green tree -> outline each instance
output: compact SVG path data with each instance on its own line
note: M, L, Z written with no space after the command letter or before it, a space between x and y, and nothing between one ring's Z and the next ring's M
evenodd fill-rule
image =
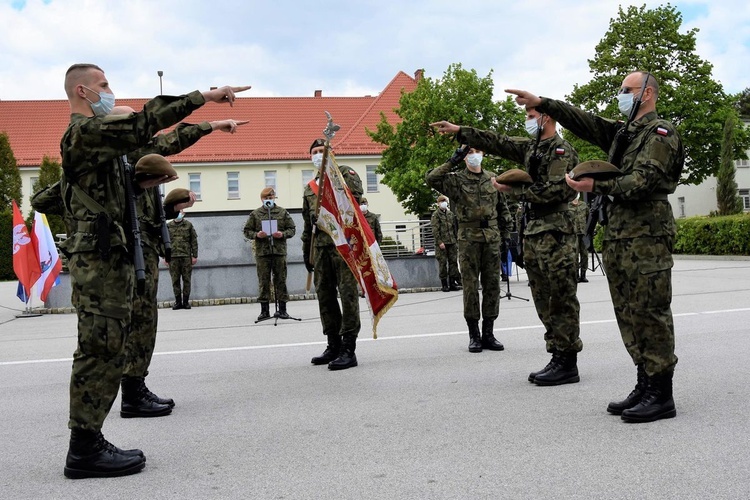
M695 51L697 27L681 34L682 14L669 4L653 9L631 6L618 9L618 17L610 20L609 29L595 49L596 56L588 61L593 77L589 83L575 87L568 99L572 104L603 116L618 119L622 118L614 98L623 80L629 73L639 70L651 72L660 84L657 110L661 116L675 124L683 140L686 152L686 163L681 183L699 184L708 176L715 175L718 169L723 127L727 118L734 113L732 97L725 94L721 84L711 78L712 65L698 56ZM596 158L605 160L606 154L596 148L584 146L581 141L566 134L578 151L582 161ZM737 123L735 133L735 157L740 157L750 144L748 133Z
M62 172L61 164L57 161L50 158L49 156L45 155L40 166L39 177L32 187L32 196L51 185L61 180ZM53 235L66 233L65 225L61 216L50 214L45 214L47 218L50 228ZM33 217L33 210L29 215L29 224Z
M734 132L736 128L737 120L734 115L730 115L725 122L723 133L723 138L721 150L721 160L717 175L717 187L716 191L718 215L730 215L740 213L744 210L741 198L738 195L738 187L735 178L734 151Z
M16 200L17 204L20 206L22 202L22 183L20 174L18 170L17 163L10 145L9 136L4 132L0 132L0 211L11 207L12 200Z
M736 96L735 108L736 108L739 114L742 119L750 119L750 87L746 88Z
M443 164L452 154L458 145L448 137L436 135L428 124L440 120L448 120L457 124L509 132L526 134L523 128L523 112L509 96L505 101L493 102L494 84L490 74L482 78L478 76L475 70L466 70L458 63L449 66L441 79L422 78L412 93L402 93L396 113L403 120L395 126L381 113L381 120L374 131L368 130L369 135L375 142L386 145L378 170L383 176L382 182L389 187L407 212L419 215L427 213L437 197L425 183L424 177L427 170ZM482 166L488 170L500 171L510 166L507 161L487 157Z

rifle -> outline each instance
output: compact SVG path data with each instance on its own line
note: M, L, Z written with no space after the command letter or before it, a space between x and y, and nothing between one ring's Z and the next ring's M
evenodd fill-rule
M130 225L133 235L134 264L135 268L137 288L137 294L142 295L145 290L145 265L143 253L140 226L137 215L136 204L136 195L133 185L134 173L134 167L128 162L126 154L117 158L118 163L123 172L126 195L127 211Z
M164 244L165 250L165 261L169 263L171 259L171 250L172 252L171 240L168 229L166 217L163 204L162 195L157 191L157 199L156 201L158 214L161 225L161 234L162 240Z
M621 165L623 153L632 140L632 134L627 132L628 128L637 115L641 104L643 95L647 86L650 73L646 72L638 97L634 99L633 106L629 114L627 121L617 130L613 141L614 145L607 161L619 168ZM587 218L586 229L583 241L588 251L594 251L594 235L597 223L603 226L607 225L608 219L606 211L607 207L611 200L607 195L597 195L589 206L589 213Z

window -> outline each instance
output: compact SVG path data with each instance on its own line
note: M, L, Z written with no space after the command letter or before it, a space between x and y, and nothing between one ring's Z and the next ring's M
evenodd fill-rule
M202 201L201 192L201 173L189 173L189 190L195 193L196 201Z
M267 187L271 187L276 191L277 191L276 187L276 176L277 172L275 171L264 171L264 175L265 185Z
M367 178L367 192L370 193L379 192L378 185L378 177L376 172L377 166L375 165L368 165L366 168L367 174L366 172Z
M36 189L36 185L38 182L39 178L37 177L32 177L30 178L31 184L31 192L34 193L35 193Z
M684 218L686 217L685 212L685 198L683 197L678 197L679 216L680 218Z
M227 199L240 199L239 182L239 172L227 172Z
M748 159L742 159L738 160L735 160L735 167L740 168L745 168L750 167L750 160Z
M303 189L310 181L314 179L314 170L302 170L302 183Z
M743 210L746 211L750 211L750 189L739 189L738 194L739 196L742 200L743 206Z

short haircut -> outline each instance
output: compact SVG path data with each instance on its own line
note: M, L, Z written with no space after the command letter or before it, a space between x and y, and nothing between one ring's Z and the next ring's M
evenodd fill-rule
M654 89L654 93L658 98L659 90L659 86L658 82L654 76L648 71L639 70L635 72L638 73L645 79L646 83L646 87L650 87Z
M85 78L91 70L96 70L104 72L100 67L94 64L84 63L77 63L70 66L66 72L64 86L66 94L69 98L74 94L74 87L83 81L86 81Z

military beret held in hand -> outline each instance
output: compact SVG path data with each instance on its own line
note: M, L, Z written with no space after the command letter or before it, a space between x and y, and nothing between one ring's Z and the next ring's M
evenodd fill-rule
M166 196L164 201L165 205L174 205L180 203L188 202L190 199L190 190L183 188L175 188L169 192Z
M502 184L514 185L515 184L533 184L533 180L529 174L523 170L519 169L510 169L496 177L496 182Z
M147 154L138 161L135 167L136 179L138 180L142 180L155 177L169 176L170 177L177 176L177 173L169 161L159 154Z
M614 165L605 161L595 160L583 162L572 169L569 175L570 178L575 180L587 177L603 180L621 176L625 174Z

